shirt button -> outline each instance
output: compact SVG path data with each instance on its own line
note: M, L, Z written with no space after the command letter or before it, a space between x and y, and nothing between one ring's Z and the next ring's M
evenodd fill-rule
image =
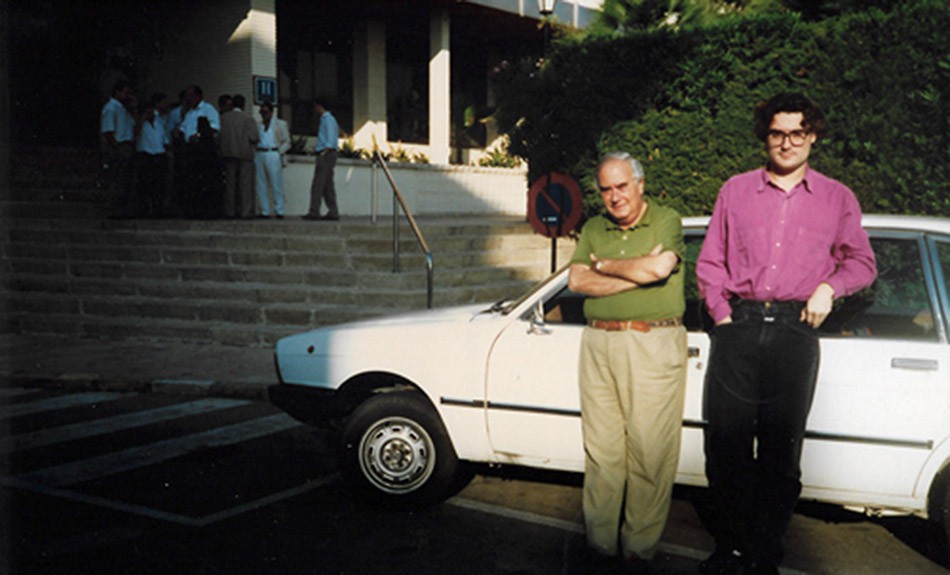
M781 242L776 242L776 247L781 247Z

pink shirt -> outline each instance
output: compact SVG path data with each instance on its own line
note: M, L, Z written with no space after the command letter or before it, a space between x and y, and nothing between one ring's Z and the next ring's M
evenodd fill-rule
M763 168L734 176L724 184L718 197L696 268L699 289L714 321L718 322L733 313L728 300L734 297L759 301L806 301L820 283L826 282L834 289L836 298L849 295L871 284L876 276L875 258L866 233L861 226L861 211L854 194L843 184L809 168L803 181L787 193L771 183L767 171Z

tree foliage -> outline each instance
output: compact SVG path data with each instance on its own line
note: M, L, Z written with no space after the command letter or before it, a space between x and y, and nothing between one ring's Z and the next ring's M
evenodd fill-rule
M944 34L950 25L950 6L942 0L901 1L893 10L847 11L812 22L789 10L767 10L750 14L731 13L701 27L662 27L619 34L592 34L558 39L546 61L509 65L498 73L496 86L505 105L495 118L511 139L510 152L530 160L531 177L555 168L573 174L591 193L595 189L592 173L596 159L605 151L623 149L642 159L647 172L647 191L685 215L709 213L722 182L730 175L762 165L765 154L752 132L752 109L754 104L782 91L802 91L818 101L829 118L831 131L814 149L812 159L816 168L854 188L866 212L950 214L947 159L950 148L950 123L947 112L950 84L950 59ZM599 209L597 193L588 194L588 209Z

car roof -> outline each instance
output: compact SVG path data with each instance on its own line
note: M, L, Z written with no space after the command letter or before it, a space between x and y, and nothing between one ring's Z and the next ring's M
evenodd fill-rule
M926 216L900 215L867 214L862 217L862 223L865 228L884 229L950 234L950 218L946 218ZM708 225L709 219L708 215L700 217L689 217L683 218L684 228L689 229L703 228Z

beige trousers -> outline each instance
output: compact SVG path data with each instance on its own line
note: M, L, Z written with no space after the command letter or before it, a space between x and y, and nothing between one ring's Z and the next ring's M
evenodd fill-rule
M583 505L588 546L600 553L612 556L621 552L625 558L634 553L645 559L652 558L667 520L679 454L685 391L687 356L687 337L684 327L654 328L650 332L626 331L610 332L587 327L582 338L579 375L585 455Z

